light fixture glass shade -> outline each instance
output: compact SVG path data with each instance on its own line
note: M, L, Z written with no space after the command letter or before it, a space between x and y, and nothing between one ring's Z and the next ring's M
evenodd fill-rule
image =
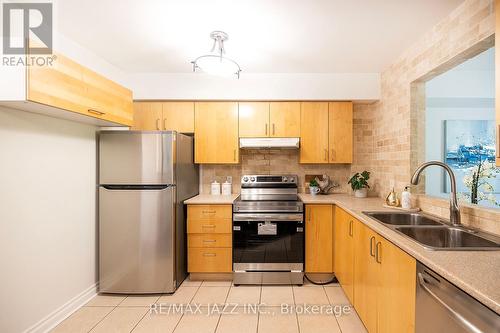
M202 71L208 74L228 77L230 76L237 75L238 77L241 70L238 64L232 60L228 58L218 55L206 55L200 57L193 61L194 69L198 68Z

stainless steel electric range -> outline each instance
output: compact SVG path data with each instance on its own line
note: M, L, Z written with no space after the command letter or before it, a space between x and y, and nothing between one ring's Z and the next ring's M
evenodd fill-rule
M294 175L244 175L241 180L241 196L233 203L233 284L303 284L304 268L304 227L303 204L298 197L298 177Z

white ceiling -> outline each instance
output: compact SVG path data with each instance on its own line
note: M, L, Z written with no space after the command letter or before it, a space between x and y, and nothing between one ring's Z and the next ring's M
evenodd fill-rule
M381 72L418 38L460 4L463 0L244 0L86 0L62 0L55 3L57 29L63 34L127 72L146 72L185 73L192 71L190 60L209 52L212 44L208 34L213 30L223 30L229 34L229 40L226 44L226 55L236 60L246 73L356 73Z

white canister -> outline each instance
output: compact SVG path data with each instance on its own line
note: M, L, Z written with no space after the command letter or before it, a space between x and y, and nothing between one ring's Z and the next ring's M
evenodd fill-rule
M220 183L217 182L217 181L213 181L215 182L211 183L211 194L214 195L220 195L221 193L221 188Z
M232 191L232 184L229 182L227 181L222 184L222 195L231 195Z
M405 186L404 190L401 195L401 207L404 209L411 209L411 194L409 191L409 186Z

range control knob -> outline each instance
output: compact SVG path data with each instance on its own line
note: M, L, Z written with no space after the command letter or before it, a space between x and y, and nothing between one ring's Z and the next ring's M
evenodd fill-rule
M252 177L251 176L250 181L254 182L255 181L255 177Z
M288 178L287 177L283 177L282 180L284 182L288 182Z
M246 182L248 182L248 177L244 176L246 177L243 177L243 181Z
M295 178L291 177L293 178L290 178L290 182L294 183L295 182Z

